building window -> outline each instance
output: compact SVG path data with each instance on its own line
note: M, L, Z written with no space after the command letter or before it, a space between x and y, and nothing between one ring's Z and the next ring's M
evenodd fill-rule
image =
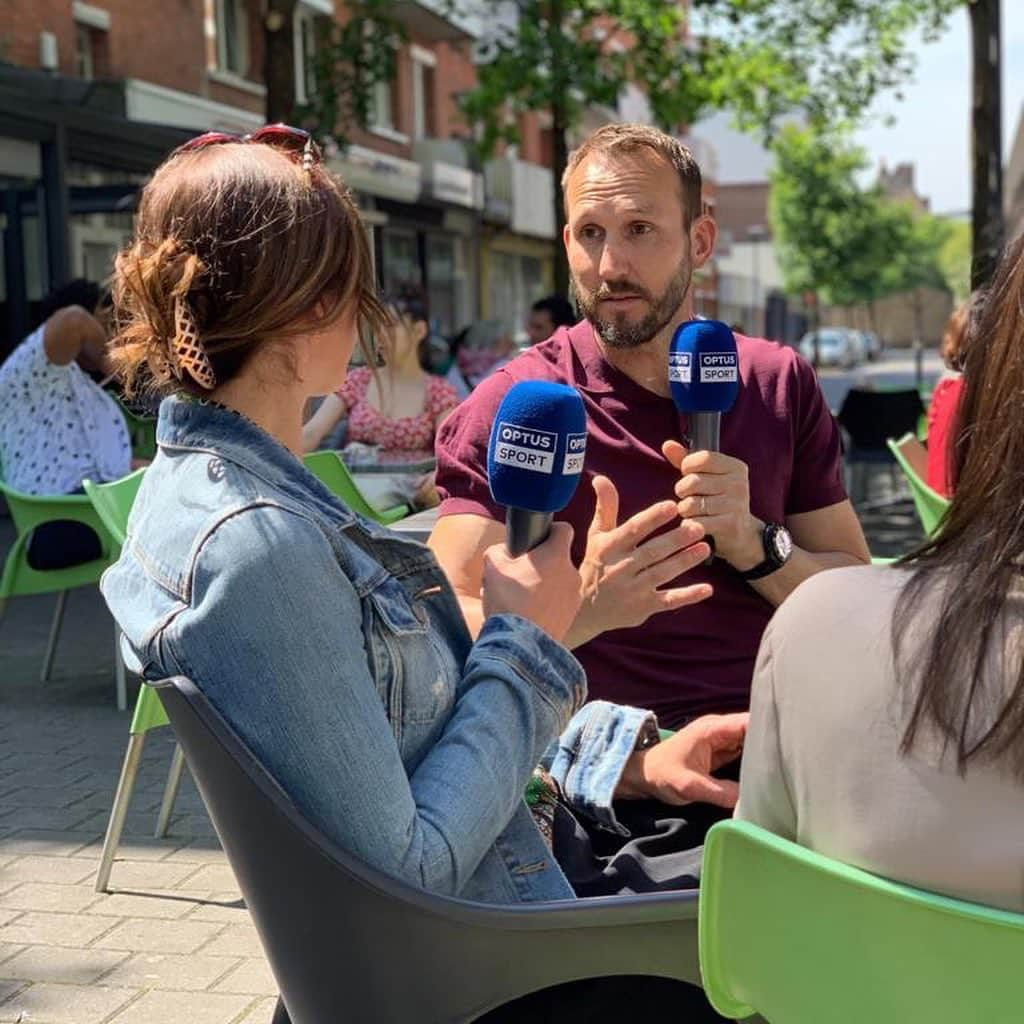
M413 98L413 138L420 139L437 136L437 128L435 98L436 54L416 45L411 46Z
M397 99L398 95L397 75L390 80L379 81L374 84L371 98L370 121L370 129L383 130L393 132L398 131L399 116Z
M248 35L249 29L245 0L215 0L215 19L217 47L217 66L219 70L245 77L248 71L249 61Z
M316 48L316 12L300 3L296 8L294 22L295 90L296 101L301 104L308 103L316 94L316 80L314 64Z
M95 78L105 78L108 74L108 49L107 32L82 23L75 23L75 72L78 77L85 80L91 80Z

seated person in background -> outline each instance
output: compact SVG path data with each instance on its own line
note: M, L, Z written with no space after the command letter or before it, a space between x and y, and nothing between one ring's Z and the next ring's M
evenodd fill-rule
M446 578L428 548L353 515L302 465L302 417L306 402L343 382L361 322L380 329L390 317L375 296L369 242L349 193L316 161L306 134L276 126L270 142L194 142L170 156L143 189L135 243L118 257L115 289L121 331L111 347L129 394L141 386L161 391L158 453L141 486L132 513L132 542L102 580L102 591L125 636L126 653L150 680L186 672L306 816L333 841L375 868L423 889L499 904L574 898L574 891L522 796L539 757L568 725L551 768L566 806L614 825L611 797L657 797L674 805L705 798L732 806L736 788L709 777L719 760L737 754L747 715L705 718L661 743L649 712L597 702L587 705L584 670L560 642L580 603L580 580L568 557L571 528L561 523L531 555L512 560L501 545L488 552L482 600L486 623L473 640ZM652 1001L644 980L590 981L578 996L600 1022L623 1019L604 1012L610 986L658 1010L708 1004L692 987L669 983L666 1002Z
M598 130L571 157L563 184L568 221L564 237L575 294L586 320L520 355L482 385L444 422L437 439L440 516L430 542L457 593L471 630L479 630L484 550L504 538L504 511L491 499L486 472L488 437L500 402L512 384L525 379L548 379L577 387L589 417L585 467L593 485L582 482L567 508L556 516L574 526L573 559L583 570L587 598L566 639L587 671L591 696L655 710L662 725L675 729L700 713L745 710L758 643L774 607L805 577L826 568L869 561L866 541L841 483L839 434L810 366L792 350L760 339L738 338L740 387L736 406L721 419L721 454L687 452L688 418L677 411L668 391L668 347L676 325L694 317L692 275L711 255L716 234L713 220L702 211L700 170L679 141L651 127L618 123ZM709 567L692 551L706 533L714 536L717 554Z
M971 307L978 301L977 296L973 297L955 310L947 323L940 348L940 353L946 366L951 372L938 382L933 393L927 414L928 431L927 444L926 484L939 494L949 498L952 491L949 470L955 442L958 435L957 411L960 403L963 386L962 367L963 349L970 325Z
M399 296L385 303L391 318L379 337L379 349L384 365L380 368L360 367L352 370L339 390L327 397L303 428L303 450L313 451L343 417L347 417L347 442L375 447L377 458L400 465L432 460L436 427L458 403L458 396L446 381L423 370L419 357L419 346L429 332L428 314L424 303L416 297ZM422 508L437 504L432 472L427 476L397 472L392 476L375 474L376 493L365 496L379 505L410 501Z
M861 567L822 574L802 585L779 610L765 634L754 678L750 725L743 757L737 815L821 853L874 873L940 893L1024 912L1024 595L1024 430L1019 397L1024 391L1024 235L1007 248L965 352L966 389L960 412L964 439L953 452L956 486L942 532L904 559L901 567Z
M535 345L547 340L561 327L570 327L578 321L571 304L564 296L552 294L535 302L532 306L526 325L530 346Z
M0 473L11 488L34 495L64 495L82 492L82 480L111 481L128 474L133 464L127 425L117 404L93 378L106 374L106 312L101 309L101 288L96 284L79 278L55 290L42 303L42 324L26 337L0 367ZM94 532L82 523L61 520L35 530L28 551L29 564L38 569L64 567L100 557L100 541Z
M451 345L453 361L446 378L459 396L460 401L467 397L478 384L507 363L515 351L516 346L513 339L500 320L493 319L476 322L464 328L453 339Z

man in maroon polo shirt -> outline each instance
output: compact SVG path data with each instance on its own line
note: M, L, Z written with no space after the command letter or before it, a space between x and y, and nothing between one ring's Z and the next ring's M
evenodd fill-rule
M437 440L440 517L430 542L452 582L472 631L482 624L479 598L484 550L504 540L504 510L491 499L486 472L487 438L505 392L519 380L542 379L573 384L581 393L589 419L585 477L561 518L575 526L573 556L580 566L587 598L568 641L587 670L590 696L653 709L663 726L676 727L703 713L746 709L758 643L774 608L806 577L827 568L869 562L868 546L841 483L839 435L810 366L794 351L760 339L738 337L740 388L736 405L722 418L721 453L687 451L688 417L677 411L670 397L666 355L675 326L694 317L691 274L711 257L717 229L702 211L700 171L684 146L655 128L618 124L597 130L571 158L563 181L567 218L564 237L575 294L586 319L527 351L483 383L441 426ZM714 537L716 558L706 566L706 534Z

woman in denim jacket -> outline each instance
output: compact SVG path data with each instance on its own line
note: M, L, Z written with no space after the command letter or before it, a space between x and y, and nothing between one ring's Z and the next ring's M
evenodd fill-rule
M560 641L579 607L579 578L569 559L570 527L557 523L548 542L516 560L499 547L488 552L483 597L488 622L473 643L448 582L428 549L356 516L305 469L300 459L305 402L339 388L362 323L380 330L386 315L375 296L367 239L349 195L324 169L305 134L276 125L247 139L204 135L170 156L143 192L134 244L118 258L115 291L120 327L111 350L129 393L145 388L163 394L157 434L159 450L135 501L122 558L103 576L102 591L125 636L128 659L149 680L183 673L195 682L307 816L341 846L386 872L430 890L493 902L571 898L574 894L523 801L524 787L545 750L563 732L551 769L573 807L616 831L611 797L655 795L679 804L722 790L709 771L737 751L743 715L701 722L647 751L640 740L657 732L649 712L585 701L585 674Z

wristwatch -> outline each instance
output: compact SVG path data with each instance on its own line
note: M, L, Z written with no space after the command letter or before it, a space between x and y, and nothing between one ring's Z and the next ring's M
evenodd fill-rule
M762 543L765 556L764 560L750 569L739 573L744 580L751 581L765 577L781 569L787 562L792 554L793 546L791 535L783 525L776 523L766 523L762 531Z

